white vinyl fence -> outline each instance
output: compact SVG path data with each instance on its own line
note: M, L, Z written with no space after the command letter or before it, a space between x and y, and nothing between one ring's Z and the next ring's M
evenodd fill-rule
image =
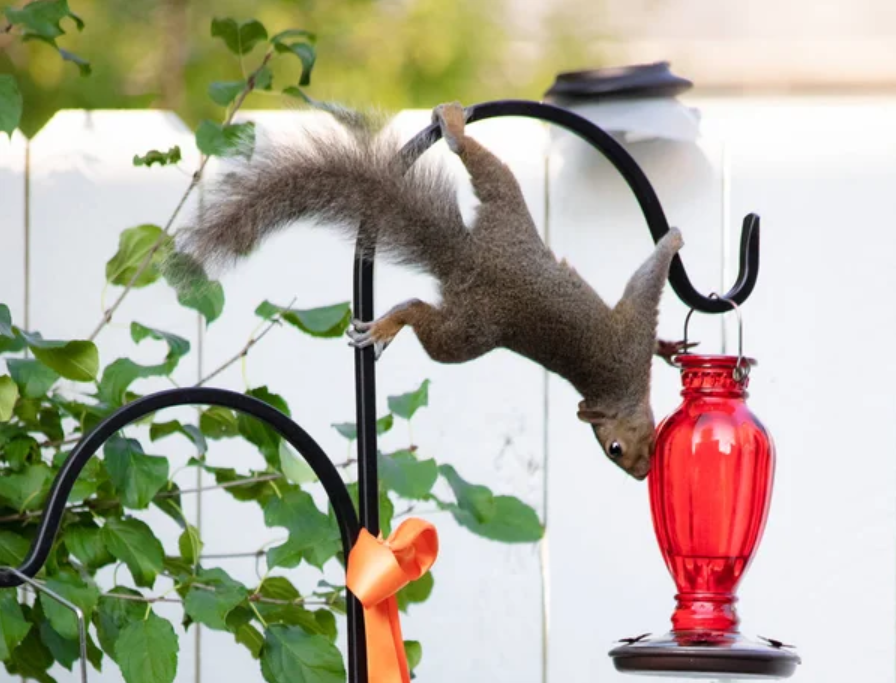
M700 139L635 139L625 144L654 184L671 223L685 233L684 261L694 285L705 293L727 291L736 273L740 220L750 211L762 218L761 266L757 289L743 307L746 352L760 361L752 374L749 403L777 440L778 464L768 528L739 592L743 631L793 642L804 660L793 680L809 683L896 682L896 335L896 99L892 98L687 99L702 115ZM575 418L577 397L570 386L526 360L501 350L459 367L433 364L410 332L404 332L377 363L381 415L388 395L408 391L430 378L430 406L415 419L414 441L439 461L453 464L466 478L525 499L549 525L544 544L511 546L482 540L457 527L448 515L434 515L442 541L433 597L402 620L406 637L424 642L420 682L607 683L632 680L615 672L606 652L622 637L669 630L674 590L652 532L646 485L628 478L601 454L590 429ZM197 163L191 133L173 114L156 111L62 111L32 140L0 138L0 301L9 305L15 321L48 337L85 337L102 316L105 263L115 251L121 230L143 223L163 223L181 196ZM623 180L597 152L570 135L526 119L498 119L471 125L472 134L512 165L545 240L613 303L628 277L653 246L642 217ZM222 317L207 329L163 285L133 292L99 340L103 364L125 353L151 361L157 349L132 346L126 327L133 319L182 335L199 350L196 365L179 368L179 383L192 383L239 350L259 322L253 310L264 299L305 309L351 299L351 248L324 230L295 229L275 236L251 259L222 277L228 302ZM354 420L353 353L343 341L311 339L284 328L265 337L242 368L237 363L212 384L237 389L265 384L286 398L297 421L338 461L346 457L346 443L329 425ZM208 554L252 551L276 535L253 508L213 491L185 498L188 517L198 518ZM258 664L228 634L203 630L182 640L178 683L261 682ZM411 296L433 297L431 280L384 264L377 271L377 312ZM734 316L695 315L691 327L704 352L734 351ZM678 373L656 360L652 400L658 419L678 405ZM179 168L134 168L132 155L179 144L186 156ZM660 333L678 339L687 310L668 287L662 305ZM211 461L244 469L258 456L245 446L215 442ZM263 130L290 129L299 113L248 112ZM472 193L458 161L440 143L433 150L457 171L465 212L473 208ZM255 576L254 558L219 560L226 571L249 583ZM395 122L408 137L429 123L429 111L407 111ZM176 525L161 514L146 514L167 544L176 541ZM182 465L189 452L163 440L155 450ZM196 474L190 469L178 476L180 487L196 487ZM400 446L407 440L400 424L384 443ZM120 681L112 663L93 682ZM165 388L162 382L144 381L141 391ZM620 112L594 109L595 121ZM57 681L75 681L74 674L58 670ZM179 622L176 605L164 613ZM106 306L118 292L105 292Z

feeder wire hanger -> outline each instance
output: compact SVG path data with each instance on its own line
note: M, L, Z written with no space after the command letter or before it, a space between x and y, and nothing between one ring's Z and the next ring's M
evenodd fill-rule
M28 584L59 599L34 579L45 564L61 525L67 499L81 470L107 439L131 423L167 407L202 404L225 407L247 414L269 425L307 461L325 489L338 524L344 556L346 560L363 526L374 536L379 535L375 363L373 347L355 349L355 375L358 459L359 508L356 513L347 489L332 461L308 433L285 414L257 399L236 392L210 387L183 387L150 394L123 406L99 423L77 443L54 479L35 535L27 555L18 568L0 567L0 589ZM513 116L537 119L568 129L603 154L621 174L635 195L655 243L670 230L657 195L644 173L625 149L601 128L576 113L554 105L526 100L498 100L467 107L467 121L471 123L496 117ZM744 219L741 237L739 273L732 288L723 297L702 295L693 287L678 254L671 263L669 281L677 296L693 310L714 314L722 313L745 301L755 287L759 264L759 217L751 213ZM364 617L360 602L349 592L347 597L348 683L368 683ZM374 320L374 254L356 245L353 269L353 310L355 318L364 322ZM407 170L442 134L435 123L419 133L404 146L396 160ZM86 626L82 615L78 617L81 658L81 683L87 683L86 650Z

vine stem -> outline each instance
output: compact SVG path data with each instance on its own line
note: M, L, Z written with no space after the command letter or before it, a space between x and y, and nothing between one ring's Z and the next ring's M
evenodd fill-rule
M149 251L140 264L123 290L112 305L103 314L102 318L88 338L89 341L94 341L99 334L111 321L115 313L134 286L138 279L149 266L159 249L165 244L175 220L179 215L193 191L199 184L210 157L203 156L198 169L193 175L189 184L163 229L163 233ZM273 56L274 52L272 48L265 55L260 65L248 78L245 86L228 112L223 125L229 125L249 94L254 89L257 76Z
M290 309L298 297L294 297L292 301L279 313L272 317L270 321L265 325L260 333L251 335L249 339L241 349L233 356L222 364L208 375L200 379L195 386L201 386L217 376L225 370L241 359L246 357L250 349L272 330L274 326L281 322L283 310Z

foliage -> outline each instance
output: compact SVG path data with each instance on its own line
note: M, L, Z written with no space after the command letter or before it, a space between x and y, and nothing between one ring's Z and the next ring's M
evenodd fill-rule
M540 99L559 71L601 66L606 36L587 36L581 19L595 17L603 4L578 0L555 0L539 8L534 19L509 0L404 0L395 3L378 0L261 0L248 4L243 0L68 0L90 28L80 33L72 19L61 19L58 45L90 60L92 78L79 78L73 65L60 59L58 52L39 40L22 44L3 35L3 6L19 6L26 0L0 0L0 74L18 73L18 87L28 105L20 125L25 136L33 136L57 110L69 108L108 109L153 107L174 110L191 126L214 117L219 100L206 97L211 82L235 81L219 57L223 40L233 40L234 27L221 28L214 40L209 40L212 19L234 15L233 26L251 25L247 12L251 12L267 26L304 25L315 31L320 59L315 68L317 99L357 104L373 101L390 110L412 107L430 108L439 101L455 99L468 103L507 98ZM302 72L313 52L288 36L281 41L288 48L297 43L297 59L272 65L273 80L292 87L268 89L261 86L247 98L248 108L294 107L288 95L300 95ZM262 50L261 40L243 57L250 58Z
M82 471L72 493L49 559L36 578L83 610L89 622L88 655L95 669L115 663L127 683L171 683L177 673L179 642L174 625L152 608L161 599L181 602L184 627L226 631L257 660L266 682L336 683L345 679L345 666L336 645L336 615L345 612L345 587L322 582L300 588L284 577L270 577L270 570L305 565L318 569L345 561L332 509L319 507L319 483L308 465L272 429L252 418L215 406L197 412L193 421L151 419L146 440L124 432L110 438ZM187 256L174 251L176 210L166 228L146 223L125 229L106 267L107 286L120 294L89 338L47 340L37 331L23 329L0 303L0 355L7 372L0 375L0 565L18 565L28 550L51 485L74 444L106 416L140 396L140 379L170 377L191 353L189 341L141 321L129 322L133 344L154 343L163 347L157 364L143 365L129 358L105 359L95 341L130 290L148 287L173 287L180 304L194 311L210 326L225 308L225 290ZM405 514L449 510L458 523L481 537L507 543L535 542L543 529L534 511L517 499L465 481L452 465L437 463L412 443L380 455L382 524L386 533ZM165 454L165 443L172 438L184 439L195 451L187 466L205 471L236 500L258 509L268 527L286 530L286 541L257 551L268 568L257 585L245 585L205 560L201 535L183 514L181 492ZM211 84L211 99L226 109L222 123L205 120L197 126L196 144L204 154L223 156L251 151L254 137L246 125L230 122L250 91L273 86L269 68L275 58L297 59L301 70L298 87L306 86L315 62L314 35L295 29L270 35L261 21L214 20L211 34L240 59L263 43L267 48L256 68L241 80ZM0 659L10 675L51 683L54 663L72 671L78 658L77 624L71 613L44 593L33 601L10 590L0 590ZM200 385L246 354L270 329L288 327L317 338L341 338L350 322L350 308L345 302L301 310L264 301L255 310L264 327L233 359L201 381ZM66 21L85 28L63 0L36 0L19 10L6 10L6 17L24 38L58 46ZM426 379L416 389L388 399L389 412L376 422L379 434L390 432L397 417L408 422L429 403L430 382ZM263 456L263 469L241 472L215 465L215 443L229 439L246 441ZM169 515L182 529L176 547L165 547L151 528L135 514L153 507ZM427 601L435 586L430 573L398 593L400 609ZM288 415L291 409L273 387L257 386L245 392ZM178 163L179 148L134 155L134 165ZM405 645L412 668L422 660L422 644L410 640ZM17 110L0 98L0 124L5 131ZM354 423L332 425L350 443L357 437ZM101 585L96 572L114 566L112 585ZM342 468L353 497L357 495L349 460ZM185 193L191 193L204 167L204 161ZM10 82L0 78L0 97Z

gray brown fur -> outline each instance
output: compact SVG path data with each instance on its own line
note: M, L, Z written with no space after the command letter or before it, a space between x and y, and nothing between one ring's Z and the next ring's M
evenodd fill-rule
M672 257L683 244L679 231L671 230L631 278L619 303L611 309L591 286L546 247L537 232L516 179L506 165L464 132L464 111L458 104L438 106L434 114L451 149L457 153L468 171L480 204L474 224L468 229L462 220L453 183L438 169L418 167L403 175L393 163L399 147L355 130L351 142L339 143L330 138L315 138L298 148L270 148L256 153L252 160L222 180L188 243L201 260L228 260L248 254L270 233L304 217L341 225L351 237L363 225L362 241L376 239L376 250L402 263L426 269L440 281L442 302L435 306L412 298L370 323L358 323L354 337L359 346L376 343L384 348L404 325L410 325L430 358L443 363L459 363L475 359L498 347L510 348L569 381L583 396L578 417L590 424L607 455L614 440L621 445L623 454L610 458L638 480L647 476L653 448L654 422L649 400L652 357L656 353L658 305Z

